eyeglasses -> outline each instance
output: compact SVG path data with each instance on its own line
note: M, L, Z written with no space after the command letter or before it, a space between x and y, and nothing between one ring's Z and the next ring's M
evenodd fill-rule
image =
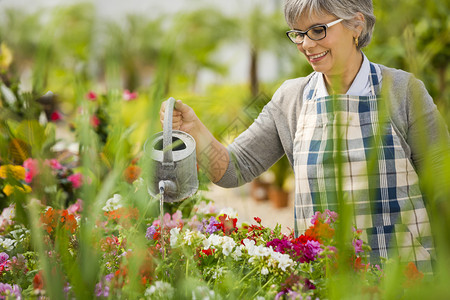
M304 42L305 36L306 35L312 40L316 41L324 39L326 36L327 28L328 28L340 22L344 20L343 19L339 19L334 21L327 24L321 25L316 25L311 27L305 31L297 30L291 30L286 32L286 34L291 41L296 44L301 44Z

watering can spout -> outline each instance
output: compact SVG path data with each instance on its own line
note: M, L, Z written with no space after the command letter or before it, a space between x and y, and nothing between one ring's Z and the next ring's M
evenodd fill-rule
M173 193L174 193L178 190L177 189L176 183L170 180L162 180L160 181L159 182L159 188L160 194Z

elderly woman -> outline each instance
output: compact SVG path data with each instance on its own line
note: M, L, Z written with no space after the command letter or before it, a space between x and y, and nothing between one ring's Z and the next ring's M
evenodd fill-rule
M286 0L284 8L286 21L290 28L287 34L315 71L305 77L285 81L251 126L226 147L216 140L190 107L178 100L175 104L173 127L191 134L197 142L197 159L212 181L223 187L235 187L252 180L266 170L284 155L288 157L295 174L295 229L297 234L310 226L310 221L315 212L327 209L338 211L342 198L353 210L353 222L364 234L372 249L370 256L371 262L379 262L381 258L397 257L414 262L422 272L432 272L433 244L428 216L416 171L421 169L426 154L420 144L422 137L426 137L428 145L438 144L442 139L437 133L444 132L445 143L449 144L449 135L432 99L421 82L408 73L370 62L361 49L369 44L375 21L371 0ZM440 154L436 152L433 159L438 165ZM163 120L165 106L163 102L160 115Z

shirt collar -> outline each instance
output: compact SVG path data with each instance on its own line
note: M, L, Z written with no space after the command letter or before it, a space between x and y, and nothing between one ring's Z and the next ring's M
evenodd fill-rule
M349 89L346 93L346 95L357 96L369 96L372 94L370 86L370 63L366 56L362 53L363 57L363 61L359 71L358 72ZM323 97L330 96L326 88L325 81L322 73L316 73L317 77L316 93L316 97Z

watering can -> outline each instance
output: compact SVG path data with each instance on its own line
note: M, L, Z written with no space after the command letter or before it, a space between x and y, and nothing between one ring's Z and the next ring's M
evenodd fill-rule
M174 110L175 99L171 97L166 104L163 127L163 131L156 134L144 144L144 152L151 157L153 164L153 176L150 176L148 184L148 191L152 196L156 196L160 194L164 202L179 202L195 194L198 188L198 181L196 155L196 143L193 137L185 132L177 130L172 130L173 108Z

